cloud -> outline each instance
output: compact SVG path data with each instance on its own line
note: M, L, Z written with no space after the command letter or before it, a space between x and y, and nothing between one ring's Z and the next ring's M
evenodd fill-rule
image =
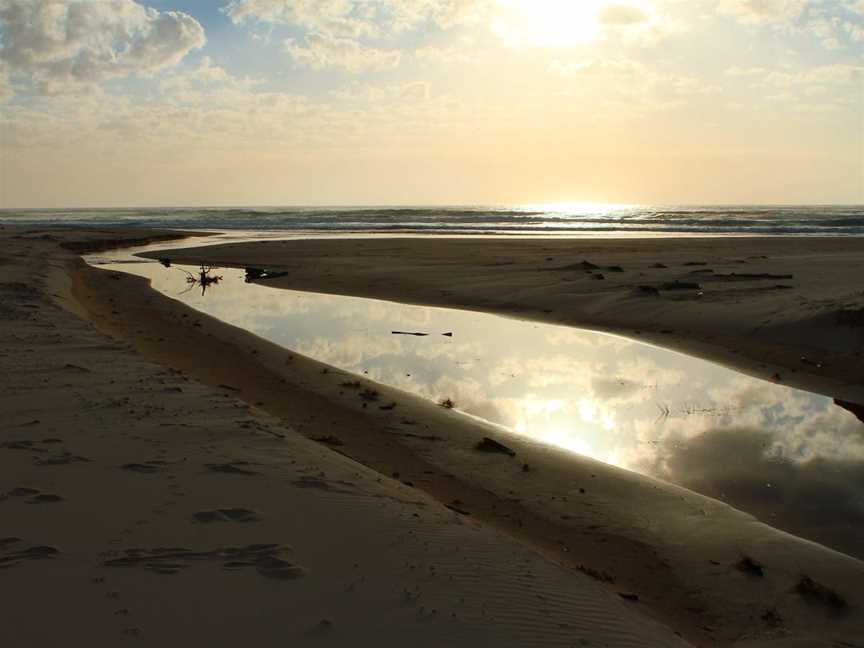
M11 83L8 71L4 65L0 64L0 104L15 95Z
M854 42L864 42L864 27L861 23L849 21L845 21L843 24L843 28Z
M254 22L286 25L302 30L302 36L285 40L284 49L298 64L315 69L335 67L354 72L366 70L393 67L399 64L401 53L398 49L386 49L369 44L368 39L385 39L395 37L402 33L430 25L443 29L448 29L475 19L481 14L480 9L489 4L488 0L233 0L224 11L235 24Z
M464 46L446 46L442 47L430 46L415 49L412 53L415 60L423 64L468 65L491 63L497 61L497 53L475 47L469 47Z
M292 25L308 30L333 36L348 37L373 36L379 34L375 19L376 12L373 3L360 3L347 0L234 0L223 10L235 24L251 21Z
M643 23L649 20L649 16L647 12L638 6L626 4L611 4L603 7L598 14L598 20L602 25L614 27L627 26Z
M705 495L720 499L740 509L753 514L766 523L864 559L864 501L860 495L864 490L864 461L860 457L838 458L815 457L803 462L789 461L777 447L777 433L747 428L721 429L708 429L696 437L664 442L653 462L642 470Z
M413 106L414 103L429 100L431 93L430 83L423 81L410 81L412 82L377 85L356 82L331 93L334 98L346 102L369 104L367 103L378 104L404 101Z
M23 77L32 83L38 93L55 94L61 91L91 88L104 81L133 74L149 74L177 64L191 51L202 47L206 40L202 26L192 17L182 12L162 12L141 6L133 0L111 0L103 2L79 2L72 0L5 0L0 7L0 62L4 63L13 77Z
M602 95L607 102L625 101L614 110L620 115L630 111L639 111L674 108L683 105L692 98L714 95L720 91L719 87L695 76L661 70L636 60L622 58L617 59L581 60L553 60L548 68L551 73L574 80L574 88L581 91L591 88Z
M726 70L727 76L751 79L751 87L767 87L787 89L799 87L809 87L820 86L840 89L844 87L859 88L864 78L864 66L847 64L830 64L799 70L780 68L749 67L751 68L733 67Z
M196 66L171 75L160 81L159 86L162 93L180 91L192 87L217 84L223 84L234 80L222 67L214 64L211 58L204 56Z
M719 6L719 12L735 17L744 24L767 27L794 33L807 34L819 41L826 50L840 50L852 46L864 39L864 33L860 25L860 17L864 12L864 3L859 0L845 0L830 2L819 2L812 0L722 0Z
M253 21L296 26L308 31L346 38L379 37L397 34L430 23L445 29L476 19L489 4L489 0L233 0L224 11L235 24Z
M310 34L305 37L305 44L301 44L293 39L287 39L284 44L284 49L294 60L299 65L317 69L333 67L355 72L374 69L391 68L398 66L402 54L397 50L387 50L366 46L355 40L330 36L322 34Z
M731 15L746 23L759 25L777 23L787 23L795 20L801 16L807 4L806 0L721 0L717 8L722 12Z

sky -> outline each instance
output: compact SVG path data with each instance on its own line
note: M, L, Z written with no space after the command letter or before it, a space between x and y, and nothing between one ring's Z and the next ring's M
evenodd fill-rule
M286 205L397 205L607 202L647 204L864 203L864 0L0 0L0 208L101 206Z

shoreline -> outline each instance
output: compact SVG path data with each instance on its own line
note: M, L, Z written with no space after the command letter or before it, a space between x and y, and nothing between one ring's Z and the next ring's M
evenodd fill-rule
M355 394L338 394L343 378L320 363L278 347L194 311L151 290L144 280L88 267L79 259L67 258L52 270L55 287L69 274L73 281L66 294L103 330L133 346L135 353L170 367L225 397L244 400L252 421L264 416L278 422L283 440L334 432L345 444L336 451L313 444L319 463L345 454L374 469L386 486L411 497L434 496L440 514L479 529L488 529L503 542L510 536L538 551L569 572L574 586L583 580L604 587L613 601L620 593L637 595L636 616L647 614L674 628L691 641L731 645L743 638L766 640L783 636L855 637L863 628L856 612L836 618L792 592L803 563L814 580L844 593L854 611L860 607L854 584L864 577L864 563L769 528L719 502L586 459L567 458L523 439L506 437L506 443L535 469L500 472L510 459L471 452L472 444L486 435L501 437L502 433L404 393L374 384L386 397L399 403L398 416L417 422L443 440L432 444L403 428L395 435L381 433L394 426L393 414L362 408ZM765 566L766 577L758 583L751 582L737 566L744 551ZM744 612L772 604L784 620L783 633ZM589 485L588 496L571 503L574 469ZM655 512L652 524L642 519L645 509ZM447 504L471 512L467 516L445 508Z

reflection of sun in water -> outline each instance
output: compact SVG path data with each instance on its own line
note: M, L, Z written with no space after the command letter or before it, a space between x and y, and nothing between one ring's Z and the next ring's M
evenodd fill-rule
M617 4L611 0L497 0L498 5L504 10L493 25L494 31L505 40L515 46L526 45L565 48L591 43L599 36L601 25L601 14L605 8Z
M554 420L553 415L563 413L564 403L559 400L546 400L534 397L528 397L520 402L520 416L513 429L519 433L541 442L608 463L615 464L618 457L614 450L605 454L593 447L590 441L592 434L602 434L613 430L615 426L614 417L595 401L584 399L576 404L575 420L566 421ZM578 421L584 425L574 427L572 424Z

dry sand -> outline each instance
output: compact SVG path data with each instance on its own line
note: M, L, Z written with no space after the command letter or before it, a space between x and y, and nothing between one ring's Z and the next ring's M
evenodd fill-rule
M3 518L0 560L4 613L0 620L0 642L15 646L51 646L67 642L114 646L127 641L148 645L348 645L501 646L856 645L864 635L864 563L775 530L714 500L587 459L575 459L413 397L328 368L154 293L141 278L89 268L60 242L79 250L152 233L29 233L0 230L0 368L3 372L0 466ZM321 250L357 243L308 243L320 276L314 289L349 292ZM387 273L376 267L355 273L354 294L388 293ZM364 241L362 247L388 244L393 250L379 265L416 265L423 257L398 258L407 242ZM515 457L473 449L484 436L492 436L517 452ZM396 408L385 411L343 384L356 380ZM304 244L296 244L286 266L297 267ZM480 294L483 273L477 268L469 294ZM854 382L836 372L829 381L854 388ZM315 268L291 272L314 283ZM323 436L338 438L339 446L309 441ZM363 261L350 253L343 260L359 269ZM422 285L406 301L424 302ZM464 283L456 267L450 290ZM431 269L431 285L447 273ZM395 272L390 284L408 281Z

